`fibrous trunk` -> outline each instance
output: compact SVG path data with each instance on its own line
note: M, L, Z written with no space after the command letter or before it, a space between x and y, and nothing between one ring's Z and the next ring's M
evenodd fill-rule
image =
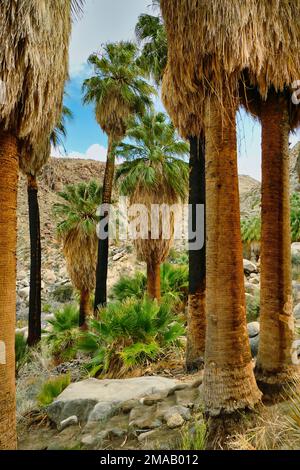
M80 294L80 302L79 323L79 327L84 328L86 325L87 318L90 316L90 294L88 290L82 290Z
M286 99L282 96L271 92L266 102L262 104L262 224L261 247L261 296L260 319L260 342L256 370L256 375L259 383L264 391L275 391L293 378L297 368L292 364L291 348L294 335L294 324L292 304L290 209L289 172L289 120Z
M160 264L155 262L148 262L147 265L147 291L149 298L153 299L157 299L160 302L161 294L160 269Z
M16 138L5 132L0 132L0 251L0 365L0 450L15 449L17 444L16 429L15 365L15 329L16 307L16 248L17 226L16 210L17 204L18 164L18 156Z
M94 307L95 312L100 307L105 306L107 301L107 282L108 266L109 244L109 206L111 203L115 166L115 155L113 149L113 143L110 137L109 139L108 152L103 185L102 209L100 219L100 224L102 227L98 242L98 256L96 274L96 283Z
M206 254L205 241L205 224L201 223L201 210L205 208L205 142L203 134L202 136L190 138L190 172L189 195L190 214L189 219L189 240L190 244L189 251L189 290L188 313L187 338L186 367L189 371L198 369L202 367L204 363L206 318L205 317L205 292L206 262L205 258Z
M206 222L207 226L206 281L206 303L207 329L203 391L206 410L212 416L252 407L260 400L261 394L257 387L254 375L246 322L242 245L240 229L240 217L238 179L235 112L231 103L222 103L227 113L222 116L220 103L217 98L212 98L207 104L205 128L206 146Z
M36 178L33 176L28 176L28 199L29 217L30 239L31 254L30 275L30 285L29 308L28 333L28 342L29 346L34 346L40 341L41 337L41 250L40 227L40 220L38 200L38 188Z

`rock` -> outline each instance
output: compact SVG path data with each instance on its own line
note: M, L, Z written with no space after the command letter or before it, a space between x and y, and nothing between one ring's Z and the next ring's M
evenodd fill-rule
M25 278L27 281L27 273L23 270L19 271L17 273L17 280L19 281L23 281Z
M293 281L292 285L293 289L293 293L294 299L296 302L300 302L300 283L296 281Z
M124 252L120 253L118 253L114 255L112 259L113 259L114 262L119 260L124 256Z
M170 429L174 429L180 427L184 424L184 420L182 416L178 413L169 417L167 421L167 427Z
M78 420L77 416L73 415L75 416L70 416L70 417L62 421L61 422L58 427L58 430L61 431L62 431L68 427L73 426L71 425L76 425L78 424Z
M47 314L43 315L43 319L46 323L47 322L55 320L55 315L53 314Z
M43 276L42 276L45 283L48 284L54 284L56 281L56 276L54 272L55 271L50 270L46 270L45 272L44 270Z
M139 442L143 442L152 436L156 433L156 430L153 430L139 434L138 439Z
M175 405L167 410L164 415L164 419L168 422L169 419L173 416L180 415L184 421L187 421L191 419L191 414L190 409L187 408L187 407L180 405Z
M58 425L63 420L71 416L76 415L80 422L86 422L91 419L94 420L102 420L109 414L111 414L129 400L138 400L144 397L158 393L164 393L166 394L178 384L177 380L155 376L145 377L112 380L108 379L102 380L90 379L70 384L47 409L48 417Z
M153 394L140 400L140 403L145 405L147 406L151 406L159 402L163 401L166 397L168 395L164 394Z
M249 338L253 338L259 335L260 329L260 323L255 321L256 322L252 322L247 325L248 334Z
M259 335L256 336L250 339L250 346L253 359L255 357L257 357L259 344Z
M125 413L129 413L132 409L138 406L139 406L140 403L139 400L131 399L133 400L129 400L123 403L121 407L120 406L121 411Z
M129 417L129 427L132 429L143 430L150 429L154 429L160 427L162 423L156 416L156 406L155 405L151 406L140 406L131 410Z
M297 255L299 254L300 256L300 243L298 242L294 242L296 243L292 243L291 248L291 254L293 255Z
M21 328L17 328L15 331L16 334L22 334L26 339L28 336L28 327L25 327Z
M188 388L190 389L175 392L176 402L176 404L182 406L186 408L190 408L190 409L194 407L194 403L195 399L198 394L198 390L195 388Z
M18 291L20 292L18 293L21 298L25 300L29 299L30 288L28 285L28 287L24 287Z
M300 304L299 304L297 305L296 305L293 311L294 316L296 320L300 320Z
M112 403L104 402L99 402L94 408L90 414L88 419L88 423L93 422L105 421L113 414L117 407Z
M109 430L109 436L111 437L115 437L119 438L124 437L127 433L128 432L124 429L116 428Z
M250 282L245 282L245 291L246 293L251 295L254 296L254 295L259 293L260 291L260 290L254 283Z
M252 262L248 260L244 259L243 261L244 271L246 275L250 275L252 273L257 273L257 266Z

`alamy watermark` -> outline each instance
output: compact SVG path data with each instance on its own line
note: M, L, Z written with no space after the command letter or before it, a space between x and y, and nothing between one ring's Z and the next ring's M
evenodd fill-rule
M117 205L102 204L98 210L98 214L100 220L97 226L97 234L99 238L103 240L109 237L112 240L179 240L189 242L189 250L199 250L204 246L205 230L205 210L204 205L176 204L130 204L128 197L120 197Z
M6 87L5 83L1 80L0 81L0 105L2 105L6 104L6 98L7 96Z

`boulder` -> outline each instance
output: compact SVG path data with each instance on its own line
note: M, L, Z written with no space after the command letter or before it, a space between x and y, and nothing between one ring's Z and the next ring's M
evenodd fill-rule
M68 427L79 424L78 423L78 419L77 416L72 416L62 421L61 422L58 427L58 430L61 431L62 431Z
M257 266L252 262L246 259L243 260L244 271L246 275L250 275L252 273L257 273L258 271Z
M245 291L246 293L251 295L254 296L254 295L259 293L260 291L259 287L257 287L254 283L250 282L245 282Z
M30 287L28 286L26 287L22 287L24 288L20 289L18 293L21 298L25 300L28 300L29 299Z
M294 316L296 320L300 320L300 304L299 304L297 305L296 305L293 311Z
M253 358L257 357L259 344L259 335L256 336L250 339L250 343L251 353Z
M300 243L298 242L294 242L296 243L292 243L291 248L291 253L292 255L296 255L299 254L300 256Z
M170 429L174 429L180 427L184 424L184 420L182 416L178 413L176 413L168 418L167 423L167 427Z
M47 411L49 418L58 425L63 420L75 414L78 418L79 422L87 422L102 421L112 414L126 402L130 400L138 400L144 397L155 394L160 393L168 394L169 391L175 387L178 382L175 380L162 377L153 376L149 377L144 377L125 379L107 379L103 380L89 379L69 385L48 408Z
M253 338L259 335L260 329L260 323L255 321L255 322L248 323L247 327L248 333L249 338Z
M56 281L56 274L51 270L46 270L43 274L43 279L46 284L54 284Z

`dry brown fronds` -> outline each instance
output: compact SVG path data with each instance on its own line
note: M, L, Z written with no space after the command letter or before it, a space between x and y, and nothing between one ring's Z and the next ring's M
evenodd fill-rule
M168 67L176 81L175 93L180 89L180 99L174 104L164 101L173 118L175 109L181 106L185 108L183 116L188 116L190 95L195 93L203 99L208 99L215 94L222 106L225 96L230 97L234 108L242 72L247 69L251 85L256 87L264 100L270 88L274 87L275 91L283 91L299 78L300 62L300 0L225 0L221 2L213 0L161 0L160 4L166 28L168 40ZM167 76L166 80L175 80Z
M58 121L61 113L64 84L68 76L68 51L71 28L71 0L19 0L1 1L0 18L0 41L2 45L0 51L0 79L5 85L6 90L4 104L0 104L0 126L15 134L21 140L26 139L26 145L33 145L44 140L45 136L49 137L52 130Z

